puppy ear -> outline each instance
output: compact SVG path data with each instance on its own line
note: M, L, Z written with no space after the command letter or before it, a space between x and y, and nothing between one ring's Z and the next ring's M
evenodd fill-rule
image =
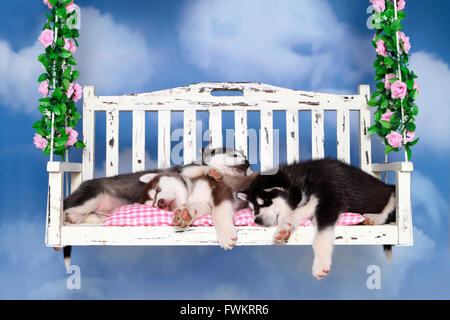
M244 192L236 192L236 198L237 198L243 201L248 201L248 195Z
M159 175L159 173L150 173L142 175L139 179L139 181L144 183L148 183L154 179L155 177Z

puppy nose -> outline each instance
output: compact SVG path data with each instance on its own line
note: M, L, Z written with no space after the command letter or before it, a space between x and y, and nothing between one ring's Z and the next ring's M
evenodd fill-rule
M259 216L255 218L254 221L255 223L259 225L263 225L263 219Z
M157 202L157 207L160 209L164 209L165 205L165 203L164 199L159 199Z

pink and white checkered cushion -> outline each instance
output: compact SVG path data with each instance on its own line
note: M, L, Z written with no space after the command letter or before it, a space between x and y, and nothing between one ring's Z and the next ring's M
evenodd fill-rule
M134 203L136 204L125 205L115 210L111 216L103 222L103 226L173 226L172 217L173 219L173 212L158 209L151 206ZM235 213L234 222L235 226L259 226L254 223L252 210L248 209L243 209ZM362 222L364 219L361 214L351 213L342 213L338 220L337 225L354 225ZM213 226L212 215L207 215L193 221L192 226ZM312 222L309 220L305 220L299 226L312 226Z

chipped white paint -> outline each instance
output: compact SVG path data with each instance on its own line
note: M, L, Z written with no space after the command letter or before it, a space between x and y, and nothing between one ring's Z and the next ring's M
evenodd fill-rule
M132 144L132 171L134 172L141 171L145 170L145 111L141 110L136 110L132 112L133 137Z
M96 225L76 225L62 227L62 245L184 245L218 245L216 232L214 227L191 227L184 231L177 231L172 227L163 226L159 227L104 227ZM381 226L337 226L335 234L335 244L342 245L355 244L359 245L378 244L395 244L399 241L396 225L383 225ZM261 227L237 227L238 233L237 245L269 245L274 244L272 240L276 227L265 228ZM289 240L288 245L308 245L312 243L314 232L314 227L298 227Z
M95 96L95 88L92 86L85 86L83 90L83 140L85 147L82 151L82 159L83 169L82 173L84 181L94 178L94 167L95 157L94 153L95 149L95 104L97 100Z
M349 164L350 164L350 117L349 110L345 108L337 108L337 120L336 127L337 133L337 158Z
M105 165L106 169L106 177L117 175L118 174L119 158L119 112L114 109L107 111L106 116L106 161Z
M368 173L371 173L371 136L368 131L370 124L370 108L367 103L370 98L370 87L367 85L359 85L359 93L363 98L363 102L361 106L359 119L360 125L360 136L360 168Z
M222 147L223 143L222 132L222 113L221 109L216 108L212 109L211 109L209 114L210 146L213 148L218 148Z
M261 171L271 170L273 167L273 112L270 110L262 110L260 116L261 123L260 132L260 155Z
M184 164L189 164L194 162L196 158L196 110L184 110L184 129L183 142L184 160Z
M299 161L299 137L298 114L298 110L286 110L286 136L287 158L287 163L293 163Z
M171 119L170 111L165 110L163 111L158 111L158 168L170 168L170 153L171 141L170 137Z
M311 112L312 141L311 151L312 153L312 159L319 159L324 158L324 111L315 107L314 107Z
M360 111L360 150L361 168L379 177L382 171L396 171L397 181L397 225L336 227L335 244L390 244L412 245L412 224L410 194L410 173L413 169L412 162L380 163L371 164L371 144L367 129L370 123L370 110L366 103L370 93L368 86L359 86L359 95L340 95L292 90L259 83L198 83L183 87L147 93L118 96L95 96L94 86L84 87L83 122L83 140L87 147L83 151L82 164L59 162L48 162L49 184L47 215L46 245L57 247L67 245L217 245L214 227L203 227L191 228L184 232L177 232L171 227L103 227L96 225L85 225L63 226L62 215L64 172L71 172L71 186L72 192L84 181L93 178L95 141L95 112L107 112L107 160L114 162L107 169L107 175L118 173L118 135L120 111L133 111L133 171L145 169L145 111L158 111L158 167L170 167L170 149L171 111L184 111L184 162L189 163L196 159L196 111L210 111L211 140L214 146L220 146L222 142L221 112L226 111L235 111L235 147L248 155L247 128L247 111L259 111L261 124L260 141L261 170L272 168L274 159L273 146L273 111L286 111L286 130L287 162L299 160L298 110L312 111L312 158L322 158L324 154L324 110L333 110L337 112L337 142L338 158L350 162L350 146L349 113L353 110ZM239 227L238 245L272 245L273 228ZM311 244L314 233L313 227L299 227L287 244ZM213 90L241 90L244 96L211 96ZM114 145L109 147L110 138L114 138Z
M248 158L248 144L247 139L248 141L247 132L247 111L245 110L236 110L234 114L235 122L235 149L240 151L243 152Z

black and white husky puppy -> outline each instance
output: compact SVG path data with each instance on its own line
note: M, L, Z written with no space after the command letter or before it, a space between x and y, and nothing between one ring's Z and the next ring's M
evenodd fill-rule
M217 169L221 172L231 175L244 175L251 172L249 162L243 154L235 150L222 148L210 149L207 148L202 150L202 158L199 164L194 163L189 165L177 166L167 169L144 171L134 173L117 175L112 177L100 178L85 181L70 195L64 201L64 213L66 221L73 224L86 223L102 223L114 210L123 205L139 202L146 184L140 181L140 177L149 173L173 173L182 174L192 178L203 174L206 169L210 167Z
M232 249L237 241L237 232L233 220L234 213L240 209L247 207L247 201L243 201L235 197L237 191L248 188L252 180L257 175L229 174L221 173L220 170L205 166L206 167L193 167L187 168L180 173L176 172L150 173L140 176L140 181L146 183L140 203L160 208L174 212L173 221L176 228L184 231L196 219L208 214L212 215L219 245L226 250Z
M388 185L359 169L336 160L323 159L288 165L281 166L276 174L270 175L261 174L256 177L246 191L237 193L237 197L249 201L249 206L254 209L255 223L265 226L271 226L278 224L274 237L274 242L278 244L286 242L297 225L305 219L312 218L316 231L313 241L314 260L312 270L313 276L318 279L325 277L331 269L334 235L334 228L340 213L348 212L363 213L368 224L385 224L395 213L395 189L394 185Z

